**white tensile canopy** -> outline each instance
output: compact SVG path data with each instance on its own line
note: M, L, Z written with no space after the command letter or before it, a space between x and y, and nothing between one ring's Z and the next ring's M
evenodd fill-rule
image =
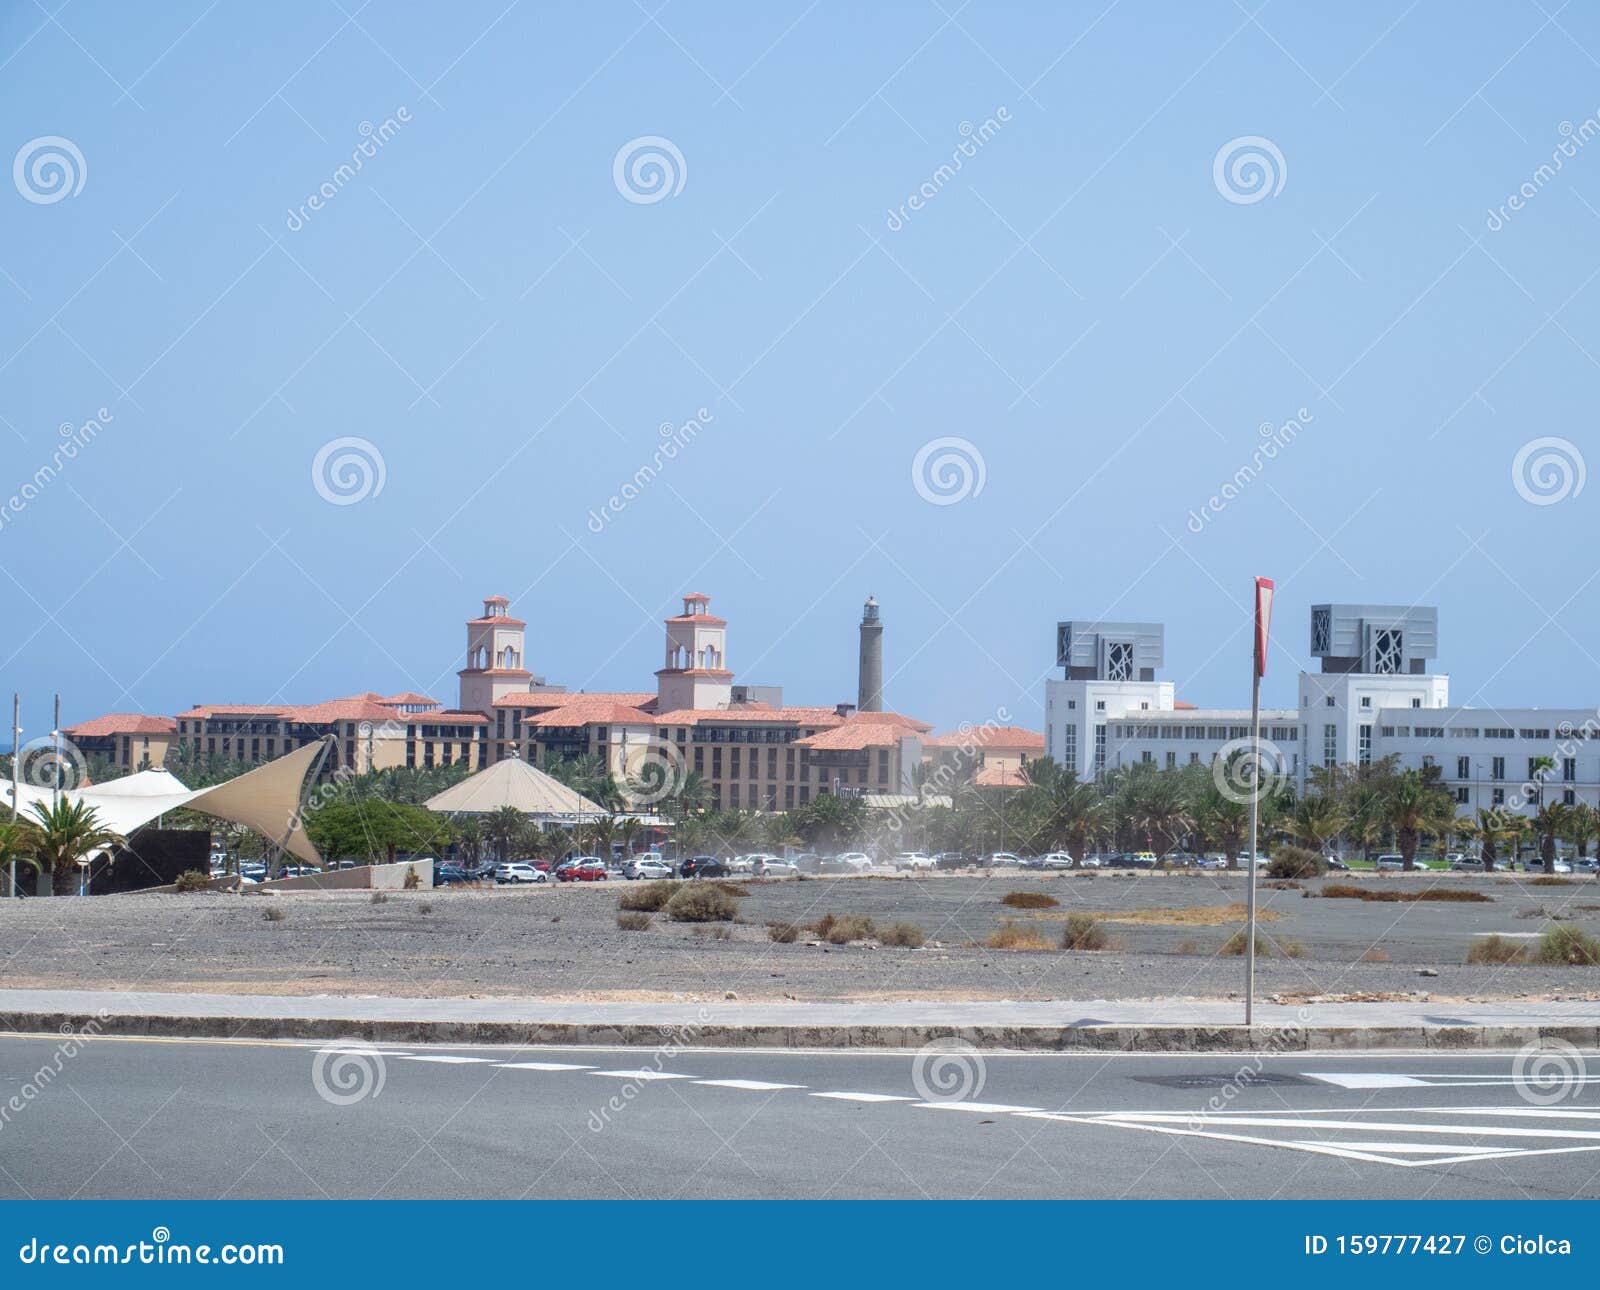
M610 815L607 810L553 777L519 758L506 758L439 793L424 803L425 808L438 813L488 813L510 805L531 816L552 820Z
M146 770L99 785L61 790L61 796L94 808L102 825L124 835L180 806L253 828L298 858L321 866L322 860L306 833L300 815L301 788L309 765L323 752L321 743L313 743L216 786L192 791L166 769ZM20 811L26 814L34 802L50 803L53 790L19 783ZM0 784L0 800L10 806L11 783Z

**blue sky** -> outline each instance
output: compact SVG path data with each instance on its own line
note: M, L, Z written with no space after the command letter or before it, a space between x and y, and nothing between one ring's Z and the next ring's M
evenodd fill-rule
M0 191L0 684L23 692L34 731L59 687L68 716L417 688L452 702L467 616L498 592L529 622L529 666L573 688L649 688L662 651L659 619L696 589L730 620L729 663L744 681L782 683L795 703L854 699L856 620L868 592L884 603L889 704L947 726L997 713L1038 728L1058 617L1164 619L1169 672L1188 701L1245 704L1250 576L1278 578L1278 643L1265 701L1289 706L1314 601L1435 602L1453 698L1522 705L1595 702L1592 491L1512 473L1520 449L1543 437L1574 472L1591 446L1600 332L1600 147L1581 127L1600 110L1600 14L1542 6L1197 4L610 4L102 3L0 5L0 151L23 166ZM333 505L312 478L319 449L362 438L382 462L382 489ZM950 437L983 479L956 501L912 475L923 445ZM700 408L710 420L597 534L588 519ZM677 150L666 195L615 181L618 151L651 136ZM1306 410L1304 428L1220 509L1191 522L1277 426ZM111 420L20 507L4 505L102 407ZM1241 138L1270 168L1264 190L1213 166ZM71 176L27 166L61 138ZM358 174L334 175L372 137ZM1561 170L1533 178L1567 138Z

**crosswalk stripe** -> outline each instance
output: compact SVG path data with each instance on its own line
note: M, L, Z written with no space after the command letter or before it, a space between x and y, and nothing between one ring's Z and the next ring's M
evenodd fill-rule
M1019 1114L1039 1110L1031 1107L970 1101L930 1101L916 1103L917 1109L935 1109L992 1114Z
M445 1055L433 1055L399 1054L401 1060L443 1064L470 1064L489 1063L491 1058Z
M1398 1074L1368 1073L1330 1073L1302 1072L1307 1077L1348 1089L1367 1089L1427 1087L1426 1081L1410 1076Z
M857 1092L821 1092L809 1094L818 1098L869 1103L906 1102L915 1101L913 1097Z
M610 1071L594 1070L589 1073L592 1075L606 1077L649 1081L654 1080L691 1079L691 1075L641 1069L639 1070L614 1070Z
M529 1062L514 1062L498 1063L499 1067L505 1069L520 1069L540 1071L565 1071L586 1070L593 1069L586 1065L550 1062L543 1062L531 1061Z
M772 1091L802 1089L806 1086L793 1084L744 1079L705 1079L696 1081L697 1084L710 1086L752 1091Z

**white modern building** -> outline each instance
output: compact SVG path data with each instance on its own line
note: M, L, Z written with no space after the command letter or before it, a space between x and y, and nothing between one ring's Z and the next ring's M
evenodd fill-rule
M1434 607L1326 604L1311 609L1309 652L1321 669L1298 674L1299 708L1261 712L1265 759L1303 788L1309 767L1367 763L1394 753L1403 767L1435 766L1463 813L1492 805L1533 812L1545 792L1600 808L1600 712L1596 708L1542 709L1450 706L1448 675L1429 670L1438 650L1437 611ZM1156 679L1165 659L1162 624L1071 620L1057 624L1057 662L1065 675L1046 682L1046 754L1086 779L1139 762L1170 769L1190 763L1208 764L1250 736L1248 709L1201 709L1176 701L1173 682Z

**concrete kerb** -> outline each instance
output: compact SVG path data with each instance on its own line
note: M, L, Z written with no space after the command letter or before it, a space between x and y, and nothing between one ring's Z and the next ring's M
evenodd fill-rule
M385 1045L486 1045L655 1048L669 1041L681 1048L868 1049L912 1051L939 1040L960 1040L984 1050L1034 1052L1208 1053L1517 1050L1534 1043L1563 1043L1600 1051L1600 1026L1381 1026L1311 1027L1293 1033L1273 1026L1119 1025L974 1027L960 1026L831 1026L590 1024L493 1021L192 1016L0 1011L0 1029L17 1034L80 1034L217 1039L358 1040Z

